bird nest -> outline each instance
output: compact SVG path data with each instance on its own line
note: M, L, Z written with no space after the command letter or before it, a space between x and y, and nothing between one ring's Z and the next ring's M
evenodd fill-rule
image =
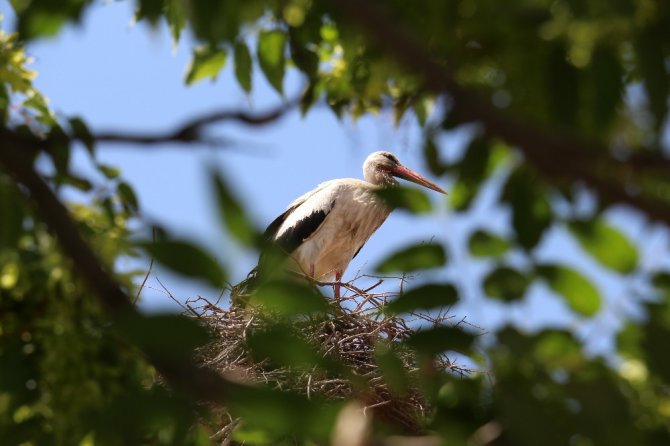
M250 384L261 383L277 389L299 392L310 398L316 397L327 400L358 400L364 408L362 412L408 434L422 434L431 408L423 395L417 378L420 366L414 352L401 342L416 333L419 326L462 325L466 319L457 320L447 312L441 312L436 315L412 314L407 319L385 314L382 310L386 302L399 294L406 279L400 278L400 290L395 292L376 291L386 279L375 278L376 282L364 289L358 288L353 282L342 284L345 294L337 300L328 299L329 309L325 315L292 321L296 332L319 353L344 365L351 374L347 376L313 367L277 366L267 359L261 358L251 352L248 341L249 333L266 329L276 321L263 308L253 307L243 309L236 307L227 308L201 297L185 302L188 313L202 321L215 333L214 341L199 352L202 364L228 376L237 376L241 380ZM376 352L381 342L387 350L391 349L400 361L409 382L406 390L400 393L389 384L380 367ZM445 355L439 355L431 366L434 369L462 376L469 374L473 371L458 364ZM224 411L214 439L226 444L239 421ZM364 280L371 281L371 277L358 277L356 281Z

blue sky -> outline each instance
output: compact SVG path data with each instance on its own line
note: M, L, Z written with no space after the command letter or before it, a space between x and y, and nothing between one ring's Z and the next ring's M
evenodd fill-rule
M295 198L325 180L342 177L361 177L361 163L369 153L382 148L396 153L405 164L418 171L427 172L420 157L421 135L415 121L410 116L395 128L391 113L365 117L354 123L348 120L340 121L326 107L319 107L304 118L294 111L272 126L251 128L233 124L213 125L212 132L236 143L216 150L188 146L166 146L160 149L117 145L100 145L100 160L121 167L124 177L137 189L143 213L179 234L204 244L228 267L233 281L241 280L255 263L256 254L243 251L223 235L207 185L207 172L211 166L223 172L247 206L256 225L262 229ZM230 62L215 82L205 81L187 88L183 81L192 43L186 36L175 48L164 26L154 29L142 24L132 24L132 2L114 2L89 8L80 26L68 26L57 38L30 43L28 51L35 61L32 68L40 72L35 84L49 99L54 110L65 116L82 116L95 131L165 131L194 116L214 110L250 107L259 112L281 104L283 100L257 71L252 96L248 96L235 84ZM350 266L344 278L351 278L359 271L372 273L372 267L391 251L411 243L433 238L446 244L451 260L446 268L428 272L416 280L455 280L462 290L462 303L454 311L458 318L465 316L472 322L490 330L509 320L528 330L547 325L568 325L585 338L602 338L618 326L619 317L632 311L626 295L629 284L598 267L580 252L574 241L555 230L548 233L537 257L546 260L564 260L593 276L609 303L593 322L574 318L565 311L563 302L538 285L523 302L507 308L483 296L477 285L490 265L467 257L466 243L469 232L478 226L497 231L507 231L507 211L494 207L494 188L489 188L468 216L451 214L445 199L437 194L431 194L436 210L431 216L414 217L400 212L393 213ZM647 229L641 220L623 211L611 213L615 222L653 254L659 236ZM158 270L159 279L180 300L199 295L215 298L216 292L197 282L191 282ZM171 305L152 276L142 304L148 309L165 308ZM454 156L468 136L463 132L442 139L444 156ZM291 70L285 81L286 98L294 97L302 85L300 76ZM6 2L0 5L0 12L5 15L4 29L11 29L12 14ZM449 178L431 178L449 191ZM594 350L606 347L608 342L595 340ZM523 264L521 257L512 256L512 263ZM79 168L85 169L84 156L79 156Z

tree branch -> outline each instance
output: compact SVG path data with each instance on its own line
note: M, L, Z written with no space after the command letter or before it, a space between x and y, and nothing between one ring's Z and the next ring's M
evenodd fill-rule
M358 24L371 41L382 48L408 70L423 77L426 89L437 94L447 94L452 100L451 114L463 121L481 122L489 136L497 136L516 147L524 154L526 161L547 177L560 182L581 180L597 192L605 202L628 204L647 214L652 219L662 221L670 226L670 209L668 197L654 197L631 193L630 183L641 182L646 174L658 175L663 170L670 171L670 161L661 154L633 156L627 162L614 158L607 146L594 142L575 139L562 134L554 134L538 130L502 112L473 92L456 83L447 66L436 61L428 51L406 30L401 29L372 1L344 0L331 0L331 4L353 22ZM620 172L623 176L602 175L603 173Z
M275 122L300 103L296 100L292 100L282 105L262 113L251 113L239 110L226 110L209 113L187 121L172 131L155 133L143 133L133 134L127 133L105 132L92 135L92 139L97 142L113 142L131 144L154 145L172 142L179 143L195 143L208 142L203 139L202 132L205 127L215 123L224 122L235 122L252 126L260 126ZM75 138L81 140L80 136Z

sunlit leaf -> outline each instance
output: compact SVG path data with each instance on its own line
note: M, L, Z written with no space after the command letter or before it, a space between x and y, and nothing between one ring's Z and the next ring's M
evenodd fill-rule
M234 70L236 78L240 86L248 93L251 91L252 85L252 61L249 49L244 41L238 40L234 46Z
M600 308L601 304L600 294L596 288L589 280L576 270L562 265L550 264L539 265L537 271L538 275L546 280L551 289L565 298L567 305L574 311L579 314L586 316L594 316Z
M478 194L481 185L489 173L489 160L491 153L491 145L488 140L480 138L476 138L471 141L466 150L461 161L454 165L454 171L458 173L458 178L450 192L450 202L453 208L457 211L463 211L467 209Z
M419 352L428 355L434 355L442 353L446 351L456 351L462 353L466 353L470 350L475 338L474 336L457 327L442 326L421 330L416 332L407 340L407 344Z
M432 209L431 203L426 193L418 189L401 186L384 188L375 191L375 193L383 199L390 208L398 208L407 210L413 213L426 213L431 211Z
M191 85L200 81L206 78L216 79L219 73L223 68L226 62L227 54L226 49L214 47L208 45L195 48L193 52L192 58L188 67L185 79L186 85Z
M160 241L138 243L138 246L147 251L157 262L174 271L188 277L203 279L216 288L224 285L225 277L225 273L215 258L201 248L189 242L172 240L158 240Z
M568 226L570 230L580 243L582 247L602 264L620 273L630 273L636 268L638 256L636 248L623 233L614 227L609 225L604 220L598 220L594 221L573 221Z
M283 82L285 67L285 54L286 34L282 31L276 29L271 31L263 31L259 34L258 43L258 62L269 83L281 94L283 93Z
M375 269L380 273L407 272L423 269L440 267L446 263L447 259L445 249L440 245L431 243L411 246L400 250L392 254L379 264Z
M249 247L254 246L258 241L259 234L249 220L244 209L237 198L233 194L221 175L215 172L210 173L212 185L217 202L219 214L229 233L238 241L243 245Z
M510 248L510 244L507 240L495 234L482 230L477 230L471 234L468 244L470 254L477 257L496 256L500 256L506 252Z
M517 270L507 266L501 266L490 272L484 279L483 286L485 291L488 296L508 301L517 300L522 299L531 281L527 274L522 273Z
M387 303L384 310L390 313L407 313L419 310L430 310L443 308L445 309L456 303L458 299L458 293L454 285L450 284L429 284L412 289L402 294L396 299Z

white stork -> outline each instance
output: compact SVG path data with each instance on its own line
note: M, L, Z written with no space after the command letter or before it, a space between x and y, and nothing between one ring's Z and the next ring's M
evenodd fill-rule
M364 177L366 181L349 178L332 180L322 183L316 188L293 201L284 212L269 225L265 232L266 239L275 244L289 256L288 269L318 281L335 280L334 293L339 298L339 283L349 263L358 253L369 238L384 222L391 210L375 192L379 188L397 186L395 176L445 194L442 189L419 174L402 165L394 154L386 151L378 151L369 155L363 165Z

